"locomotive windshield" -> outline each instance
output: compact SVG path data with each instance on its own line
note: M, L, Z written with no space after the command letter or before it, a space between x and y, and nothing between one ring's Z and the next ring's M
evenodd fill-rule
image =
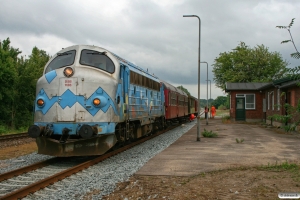
M101 52L90 50L82 50L81 54L80 63L80 64L90 66L95 67L110 73L114 73L115 69L114 63L112 61L106 54L106 52Z
M57 53L57 57L54 58L47 67L45 73L47 73L53 70L66 66L72 65L74 62L74 60L76 52L75 50L71 50L63 53Z

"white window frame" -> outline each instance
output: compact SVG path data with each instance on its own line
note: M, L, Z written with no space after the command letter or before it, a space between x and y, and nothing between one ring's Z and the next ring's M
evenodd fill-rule
M256 95L253 93L249 94L236 94L236 97L241 97L245 98L245 110L255 110L256 108ZM247 98L245 97L249 95L253 95L254 97L254 102L252 103L247 103L247 99ZM250 104L254 104L254 107L252 108L247 108L247 104L249 105Z

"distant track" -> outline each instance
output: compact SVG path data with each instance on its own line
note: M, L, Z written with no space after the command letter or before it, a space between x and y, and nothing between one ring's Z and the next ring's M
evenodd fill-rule
M15 139L22 138L28 138L29 136L27 132L25 132L23 133L12 134L2 135L0 137L0 142L2 141Z

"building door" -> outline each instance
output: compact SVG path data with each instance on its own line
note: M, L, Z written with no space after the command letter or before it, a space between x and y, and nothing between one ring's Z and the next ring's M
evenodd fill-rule
M245 98L236 98L236 121L245 121Z

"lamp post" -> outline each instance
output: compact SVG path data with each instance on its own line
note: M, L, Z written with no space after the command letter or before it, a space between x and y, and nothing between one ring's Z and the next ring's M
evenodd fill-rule
M206 106L208 110L208 80L207 82L207 106ZM208 63L204 61L200 63L206 63L207 67L207 81L208 79ZM208 125L208 112L207 114L206 121L206 125Z
M183 15L183 17L197 17L199 21L199 38L198 55L198 108L197 125L197 141L200 141L200 43L201 39L200 41L201 35L201 19L196 15Z
M210 82L210 100L211 98L211 80L206 80ZM211 112L209 112L210 114L210 119L211 117Z

